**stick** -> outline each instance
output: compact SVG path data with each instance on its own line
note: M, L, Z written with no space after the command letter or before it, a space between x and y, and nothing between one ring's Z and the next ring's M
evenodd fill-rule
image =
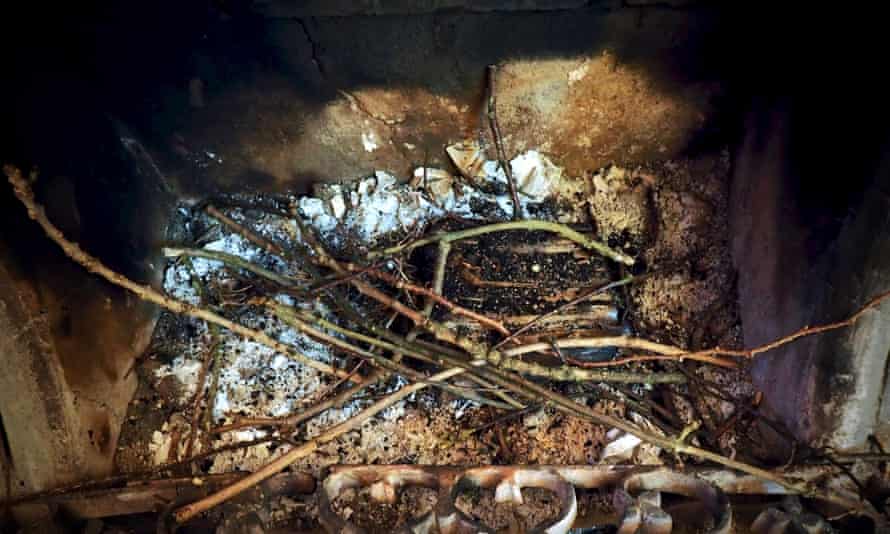
M636 355L598 362L591 362L583 361L564 355L565 360L575 366L582 368L601 368L619 366L637 362L654 361L681 361L687 357L682 356L662 355ZM738 366L735 362L705 355L698 355L692 358L688 358L726 368L737 370Z
M98 275L115 285L125 288L144 300L158 305L174 313L181 314L216 324L246 338L256 341L290 357L296 361L324 373L342 377L348 373L307 357L293 348L274 339L262 332L248 328L223 317L213 312L167 296L147 285L141 285L112 270L65 237L48 219L43 208L36 203L32 190L27 180L16 167L5 166L4 171L13 187L15 194L27 209L30 218L39 224L49 238L62 248L65 254L90 272Z
M453 313L464 316L504 335L509 335L509 330L499 321L468 309L454 303L441 295L430 289L408 282L388 273L374 269L366 270L367 274L384 281L397 289L405 290L413 293L421 295L434 302L444 307Z
M557 234L576 243L585 248L596 252L617 262L628 265L634 265L635 260L631 257L562 224L539 220L524 220L491 224L460 231L439 234L421 239L408 243L387 248L379 252L372 252L368 255L371 259L379 257L409 252L419 247L442 241L452 243L460 240L500 231L545 231Z
M557 314L566 309L581 303L595 296L610 290L630 283L636 279L632 276L628 276L623 279L602 285L596 288L584 293L578 297L558 307L551 311L538 316L493 346L495 350L527 331L542 320Z
M346 283L364 274L373 269L379 268L382 264L375 264L365 267L359 268L355 268L351 274L333 279L333 280L323 283L311 289L311 293L315 294L320 293L340 284Z
M566 348L601 348L616 347L643 350L664 355L673 355L677 356L687 354L684 350L674 346L661 344L643 339L626 336L613 336L611 337L581 338L566 338L554 340L555 344L561 349ZM553 344L546 342L523 345L501 351L502 357L511 358L533 352L545 351L551 348Z
M198 377L196 390L192 402L192 415L185 453L185 457L190 457L192 453L201 414L201 401L204 396L204 388L209 368L213 359L216 348L215 344L210 346L204 355L204 359ZM208 410L212 410L212 400L208 399Z
M182 256L197 257L220 262L251 272L261 277L272 281L281 286L292 288L296 285L293 279L264 268L248 261L238 256L224 252L190 248L180 248L166 247L162 249L165 257L172 258L177 258Z
M657 355L637 355L608 362L579 362L575 364L584 368L605 367L638 361L670 360L679 361L686 359L701 361L728 368L737 368L734 362L715 357L709 354L691 353L677 347L661 344L643 339L624 336L581 338L566 338L553 341L558 348L602 348L615 347L635 349L658 353ZM539 352L551 349L554 343L540 342L520 346L501 351L502 356L511 358L532 352Z
M330 398L314 405L298 413L278 418L243 418L231 424L218 427L212 431L217 434L248 427L272 426L281 427L295 427L300 424L331 408L339 406L350 400L357 394L366 388L382 380L389 375L378 371L371 375L361 383L355 384Z
M219 388L219 381L223 365L222 358L222 351L219 343L214 340L219 340L219 326L211 324L209 327L210 334L215 343L216 347L213 353L213 366L210 384L207 395L207 408L204 413L204 423L205 436L204 447L210 447L210 431L213 421L213 409L215 405L217 393Z
M890 290L877 295L871 299L848 318L831 323L810 327L804 327L788 335L774 341L749 349L734 350L717 347L701 351L687 353L682 356L688 359L692 356L711 355L718 355L742 357L752 359L759 355L773 350L802 338L851 326L861 318L867 311L878 306L890 296Z
M417 383L404 387L382 399L353 417L329 429L320 435L292 449L277 459L235 483L194 503L183 507L175 512L174 517L178 523L184 523L199 514L237 495L277 473L296 461L313 453L321 446L357 428L366 421L380 412L410 395L426 387L433 382L440 382L463 373L464 369L451 369L432 376L425 383Z
M208 205L205 209L207 213L218 220L225 226L234 230L256 246L269 253L282 257L287 257L286 253L283 248L271 241L266 239L241 225L219 210L212 205Z
M499 164L506 176L513 204L513 219L518 221L521 217L521 207L515 182L512 173L512 169L508 161L497 117L496 83L497 69L497 65L488 65L488 117L495 144Z

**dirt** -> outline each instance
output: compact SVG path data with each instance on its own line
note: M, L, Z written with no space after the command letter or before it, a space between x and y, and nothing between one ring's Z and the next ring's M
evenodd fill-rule
M403 526L413 518L420 517L434 509L438 497L434 490L413 486L408 486L398 493L398 501L392 504L375 502L370 496L370 492L367 488L357 489L345 489L332 504L333 510L342 518L353 523L369 532L376 533L390 532Z
M521 490L523 501L523 505L517 505L510 503L499 503L495 501L494 489L482 489L462 492L455 501L456 507L469 516L501 532L527 532L534 528L556 518L561 511L559 501L554 493L544 489L536 488L525 488Z

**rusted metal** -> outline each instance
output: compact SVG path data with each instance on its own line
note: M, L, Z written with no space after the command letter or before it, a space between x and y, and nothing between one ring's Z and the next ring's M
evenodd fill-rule
M726 494L714 481L721 482L744 493L756 492L758 486L742 477L710 471L680 472L658 467L624 466L494 466L470 468L394 465L390 466L337 466L332 468L320 488L319 509L321 522L329 532L358 534L365 531L337 515L332 503L347 489L369 488L372 501L390 504L397 502L399 493L413 485L437 491L438 499L432 510L410 520L397 532L457 534L472 532L494 532L493 528L467 515L456 506L456 500L464 491L476 489L493 489L496 502L523 505L522 488L541 488L551 491L556 497L560 510L556 517L530 531L549 534L568 533L579 511L574 487L589 489L611 489L620 519L619 532L633 532L670 533L673 525L671 517L660 508L661 494L668 492L700 501L713 520L712 533L729 533L733 527L732 511ZM776 488L761 484L758 488L767 493L776 493Z

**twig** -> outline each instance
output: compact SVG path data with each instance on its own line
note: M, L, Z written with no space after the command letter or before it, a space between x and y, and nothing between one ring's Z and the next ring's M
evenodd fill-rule
M605 284L586 292L574 299L558 307L551 311L538 316L493 346L495 350L527 331L542 320L557 314L571 307L579 304L593 297L606 292L610 290L635 281L634 276L628 276L623 279Z
M7 165L4 169L17 197L27 209L30 218L39 224L49 238L62 248L67 256L91 272L100 276L110 282L126 289L143 299L158 305L172 312L185 315L221 326L240 336L256 341L290 357L300 363L324 373L343 377L346 372L314 360L302 354L291 347L274 339L262 332L248 328L223 317L213 312L167 296L149 286L139 284L105 266L102 262L82 249L75 243L67 240L61 232L48 219L42 207L36 203L30 184L17 168Z
M584 368L604 368L624 365L637 362L654 361L682 361L686 356L670 355L656 355L634 355L606 361L582 361L568 356L564 356L566 361L577 367ZM697 355L688 359L695 360L730 369L735 369L739 367L735 362L705 355Z
M687 353L682 349L674 346L657 343L643 339L626 336L611 336L609 337L579 338L562 338L554 341L560 349L569 348L606 348L615 347L642 350L663 355L678 356ZM544 351L551 348L552 344L548 342L532 343L502 350L501 355L506 358L511 358L529 353Z
M726 349L718 347L701 351L685 353L681 356L690 360L692 356L710 355L719 355L741 357L752 359L759 355L773 350L802 338L827 332L851 326L861 318L867 311L878 306L890 296L890 290L877 295L871 299L848 318L836 322L810 327L804 327L788 335L771 342L749 349Z
M321 446L357 428L370 418L392 405L435 382L440 382L463 373L464 369L451 369L431 376L427 381L406 386L382 399L351 418L329 429L318 436L289 451L277 459L233 484L196 502L183 507L176 511L174 515L177 522L184 523L199 514L231 498L281 471L294 462L313 453Z
M219 434L247 427L261 427L265 426L284 427L295 427L327 410L341 405L352 399L361 391L385 378L389 374L382 372L375 372L359 384L355 384L330 398L312 405L312 406L298 413L278 418L242 418L231 424L218 427L213 429L213 433Z
M608 382L632 384L681 384L686 383L686 377L679 373L638 373L587 369L574 367L569 365L557 367L549 367L519 360L505 360L500 362L500 367L525 375L534 376L558 382Z
M349 376L338 379L335 383L317 391L313 392L305 402L305 404L314 403L320 401L330 393L335 391L350 377L356 375L361 368L367 363L367 360L360 360L349 373Z
M248 261L235 255L219 251L189 248L180 248L166 247L162 249L165 257L174 258L185 256L202 258L220 262L251 272L261 277L272 281L281 286L292 288L296 285L294 279L279 274Z
M380 264L374 264L364 267L360 267L353 266L353 272L347 275L339 277L319 285L310 289L310 292L316 294L322 292L340 284L347 283L356 278L372 270L377 269L382 265Z
M408 243L387 248L382 251L369 253L369 258L374 258L409 252L419 247L442 241L452 243L456 241L490 233L504 231L545 231L557 234L578 244L587 249L593 250L617 262L628 265L633 265L636 261L631 257L572 229L565 225L548 221L534 220L525 220L490 224L464 230L439 234L421 239Z
M215 330L211 334L209 349L204 356L205 359L201 368L193 402L193 411L191 424L185 456L190 458L195 442L199 420L201 414L200 405L200 401L203 396L204 386L208 369L215 355L217 346L216 341ZM199 277L190 258L186 258L187 265L191 273L190 280L192 286L199 298L199 302L203 303L205 297L204 290ZM212 409L212 405L210 400L208 400L208 411ZM217 326L208 324L208 330Z
M259 235L240 224L212 205L207 205L205 209L208 214L218 220L225 226L235 231L244 237L249 241L266 252L282 257L287 257L285 250L277 244Z
M447 242L440 242L436 266L434 270L432 296L427 295L429 299L434 299L437 297L444 299L443 295L444 291L445 273L448 261L448 257L451 249L451 244ZM423 312L426 317L431 317L434 307L434 300L428 300L425 305ZM458 313L454 307L448 308Z
M519 417L541 408L544 405L541 403L536 403L528 405L524 408L513 410L480 426L474 428L469 431L467 435L471 435L508 421L517 417Z
M221 344L218 342L219 338L219 326L211 324L209 330L211 337L211 343L215 345L213 352L213 364L211 380L207 395L207 407L204 413L204 419L203 423L205 434L205 446L209 447L210 443L210 431L213 421L213 409L215 405L216 399L222 367L222 355Z
M204 387L206 382L206 378L217 347L214 342L209 348L204 355L204 359L198 376L196 390L192 402L192 415L185 453L185 457L191 457L196 438L199 421L201 414L201 401L204 396ZM212 410L212 398L208 402L208 410Z
M94 490L111 487L133 482L156 480L159 474L175 470L179 468L222 453L277 441L284 441L279 438L269 436L253 440L233 443L199 453L189 458L170 463L166 463L143 470L112 476L97 480L86 481L18 497L6 504L13 505L40 501L76 492Z
M425 297L431 301L444 307L453 313L464 316L504 335L509 334L509 330L499 321L468 309L454 303L435 291L406 281L388 273L374 269L366 270L366 273L387 283L397 289L405 290Z
M363 350L340 339L320 331L307 324L303 319L317 323L346 336L361 340L378 347L395 352L400 352L430 363L441 364L435 360L408 348L397 346L338 326L323 319L304 314L297 314L282 305L272 302L266 304L272 312L290 326L315 339L370 361L385 369L400 375L409 380L421 383L424 379L421 374L394 361L385 358L372 352ZM509 408L509 405L505 405L477 395L456 386L445 384L436 385L458 396L484 404L493 405L498 408Z
M497 87L496 83L497 73L497 65L488 65L488 117L490 126L494 140L499 164L506 176L513 204L513 219L518 221L521 217L521 207L515 182L512 174L512 170L506 154L506 152L497 117Z
M465 262L461 262L460 273L463 279L471 285L477 287L508 288L540 288L540 283L514 281L486 280L473 272L480 269Z

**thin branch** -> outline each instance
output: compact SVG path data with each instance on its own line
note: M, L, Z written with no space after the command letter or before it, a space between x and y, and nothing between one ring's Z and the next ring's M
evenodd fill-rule
M499 124L497 118L497 65L488 65L488 117L490 126L495 144L499 165L504 171L507 181L513 204L513 219L517 220L521 219L521 206L518 195L516 184L512 173L512 169L508 160Z
M569 356L564 356L566 361L577 367L590 369L591 368L604 368L625 365L632 363L651 361L665 361L682 362L685 357L681 356L649 354L651 355L634 355L606 361L584 361L573 358ZM729 360L703 355L698 355L690 359L730 369L737 369L738 365L734 362Z
M279 472L298 460L312 454L324 444L334 440L344 434L360 427L363 423L390 406L423 389L431 383L440 382L463 373L464 369L451 369L432 376L423 383L416 383L405 387L385 397L351 418L327 430L320 435L292 449L277 459L235 483L196 502L178 509L174 515L177 522L183 523L203 512L235 496Z
M345 276L337 277L332 280L323 283L315 287L311 288L311 292L316 294L320 293L340 284L347 283L371 270L379 268L382 264L374 264L364 267L353 266L353 264L348 264L354 267L353 272Z
M385 272L374 269L366 270L367 274L383 281L397 289L404 290L424 296L431 301L444 307L453 313L466 317L504 335L509 334L509 330L499 321L456 304L432 290L412 283Z
M278 418L267 417L241 418L231 424L214 428L212 433L219 434L248 427L294 427L316 416L329 409L340 406L353 399L359 392L389 376L387 373L378 371L368 377L361 383L355 384L339 393L298 413Z
M634 276L628 276L623 279L605 284L586 292L574 299L558 307L551 311L538 316L521 327L492 347L496 350L525 332L543 320L581 303L600 294L602 294L610 290L630 283L636 280Z
M279 285L290 288L296 287L295 280L286 276L264 268L235 255L219 251L215 251L202 249L166 247L162 249L165 257L174 258L185 256L202 258L227 264L253 273L261 277L272 281Z
M240 224L212 205L207 205L205 209L208 214L218 220L225 226L235 231L256 246L269 253L285 258L288 256L284 249L277 244L259 235Z
M324 373L339 376L346 376L346 372L317 361L302 354L292 347L278 341L258 330L254 330L234 322L213 312L167 296L147 285L141 285L110 269L99 260L82 249L75 243L67 240L58 228L49 221L42 207L36 203L30 184L17 168L7 165L4 169L16 195L26 208L30 218L39 224L49 238L62 248L67 256L91 272L100 276L110 282L128 290L144 300L154 303L174 313L185 315L221 326L236 334L260 343L288 356L298 362Z
M509 370L525 375L534 376L558 382L608 382L634 384L679 384L686 383L686 377L679 373L638 373L587 369L570 366L549 367L534 363L517 360L505 360L500 362L500 367Z
M426 317L431 317L434 307L434 300L429 300L439 297L444 298L444 291L445 273L451 248L451 244L447 242L440 242L436 266L434 270L432 296L428 295L428 300L425 305L423 312ZM455 313L459 313L453 307L448 309L455 310Z
M216 400L222 368L222 354L221 345L218 341L219 337L219 326L212 324L208 327L211 337L211 342L215 347L212 353L213 359L211 380L207 394L207 407L204 413L204 419L203 424L205 432L205 447L208 447L210 443L210 431L213 421L213 411Z
M643 339L626 336L612 336L608 337L580 338L564 338L553 341L560 349L571 348L609 348L613 347L642 350L663 355L677 356L687 354L684 350L674 346L657 343ZM553 344L549 342L540 342L514 347L501 351L501 355L506 358L512 358L528 353L545 351L551 348Z
M890 290L877 295L871 299L848 318L836 322L810 327L804 327L788 335L771 342L749 349L726 349L718 347L701 351L691 352L682 355L683 358L690 359L703 355L707 356L719 355L741 357L752 359L757 356L793 342L801 338L819 334L852 326L868 311L878 306L890 296Z
M124 474L115 475L101 479L86 481L18 497L6 504L13 505L42 501L77 492L97 490L121 486L130 483L144 482L158 479L161 473L173 471L221 453L233 451L267 443L284 441L278 437L268 436L252 440L226 444L217 448L202 452L186 459L154 466L150 468Z
M185 453L186 458L191 456L194 445L201 416L201 402L204 396L204 389L208 372L216 350L216 345L214 342L205 352L204 357L197 381L196 390L192 402L192 415ZM208 410L212 410L212 399L208 399Z
M369 258L374 258L409 252L419 247L442 241L452 243L460 240L500 231L545 231L557 234L576 243L585 248L596 252L617 262L628 265L633 265L636 261L631 257L572 229L565 225L548 221L534 220L524 220L491 224L454 232L443 233L413 241L408 243L387 248L382 251L369 253Z

